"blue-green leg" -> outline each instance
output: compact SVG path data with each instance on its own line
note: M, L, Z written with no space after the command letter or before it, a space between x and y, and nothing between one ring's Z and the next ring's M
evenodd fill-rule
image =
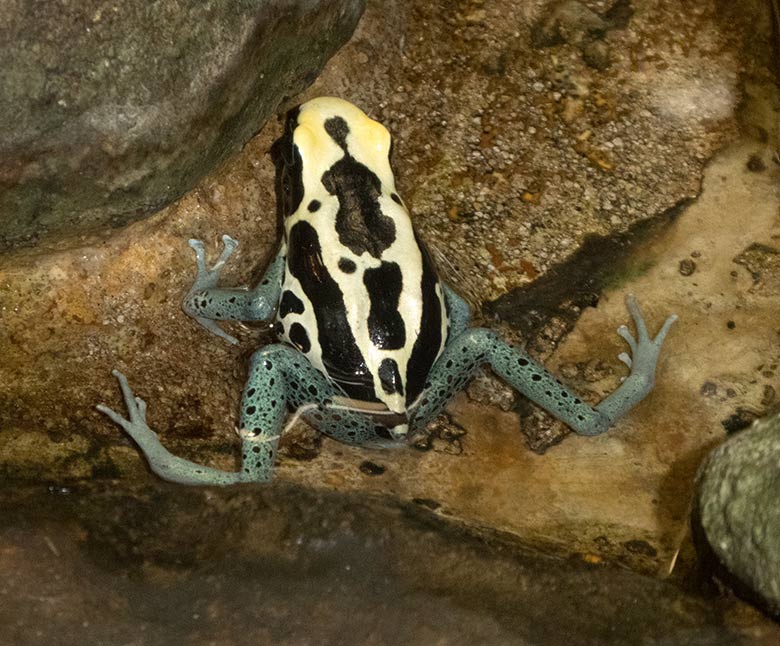
M625 324L618 327L618 334L625 339L631 349L631 355L625 352L618 356L630 369L630 373L617 390L597 405L596 409L608 419L611 426L648 394L654 385L655 369L661 346L671 326L678 318L675 314L668 317L655 338L650 338L640 309L633 295L629 295L625 301L636 326L637 338L633 337Z
M220 320L232 320L253 321L267 319L272 315L279 301L284 268L284 248L280 249L258 285L255 289L241 288L223 288L217 287L222 269L238 245L237 241L224 234L223 238L224 248L217 262L209 270L206 265L204 244L199 240L190 240L189 245L196 251L197 273L195 281L185 298L183 304L183 310L208 330L234 344L238 341L222 330L215 321Z
M628 297L627 305L637 327L636 341L623 325L618 333L626 339L633 353L633 360L623 353L620 358L631 366L631 372L618 389L594 408L585 403L523 351L504 342L494 331L482 328L469 329L449 341L445 350L432 369L427 387L414 412L414 425L417 430L439 414L451 396L463 388L478 366L487 363L498 376L535 403L563 421L579 434L595 435L604 431L647 395L653 385L655 368L661 344L676 316L669 317L655 339L650 339L640 311L633 297Z
M333 401L339 394L332 384L295 349L282 345L270 345L252 355L249 374L242 398L239 435L242 439L242 463L240 472L228 472L203 466L172 454L162 446L156 434L146 423L146 403L133 394L124 375L114 370L113 374L118 378L129 415L127 419L102 404L97 407L130 435L144 454L153 472L165 480L187 485L228 485L243 482L266 482L271 479L278 446L288 406L311 420L324 433L340 441L355 444L371 443L380 439L370 418L357 412L342 409Z
M471 309L468 303L454 291L445 283L443 288L447 311L450 323L449 330L451 336L457 336L468 328L471 318Z
M134 396L124 375L115 370L112 374L118 378L128 412L128 419L124 418L113 410L103 405L98 405L97 409L105 414L126 431L136 443L146 458L152 471L163 479L182 484L193 485L228 485L248 481L243 472L227 472L198 464L171 454L159 441L157 434L148 427L146 419L146 403L141 398Z
M252 355L249 374L242 398L240 435L242 439L242 463L240 472L229 472L200 465L172 454L160 443L157 434L147 426L145 402L133 394L124 375L115 370L113 374L118 378L128 412L127 419L102 404L96 407L126 431L134 440L146 458L152 471L165 480L187 485L227 485L245 482L266 482L271 479L279 441L288 407L310 420L321 432L342 442L359 445L384 443L388 435L381 431L370 416L346 408L338 401L343 395L294 348L279 344L266 347Z
M323 433L341 442L363 445L382 439L377 434L372 420L364 414L346 409L341 402L344 394L308 361L305 356L292 347L275 343L260 350L252 356L248 380L244 391L241 414L241 426L247 442L251 442L254 436L270 443L272 439L267 430L281 426L281 415L286 405L295 412L302 415Z

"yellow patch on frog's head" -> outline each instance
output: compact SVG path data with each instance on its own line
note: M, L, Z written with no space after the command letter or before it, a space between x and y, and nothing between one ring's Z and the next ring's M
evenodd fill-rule
M391 137L387 129L380 123L367 116L361 109L345 100L333 97L319 97L301 105L297 117L297 126L294 132L293 140L300 153L306 174L313 173L312 179L319 177L339 159L344 156L345 148L353 158L373 171L384 184L392 186L394 183L389 161Z

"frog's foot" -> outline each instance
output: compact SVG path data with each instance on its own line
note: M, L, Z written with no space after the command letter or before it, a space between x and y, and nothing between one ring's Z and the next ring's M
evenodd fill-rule
M627 295L626 304L636 327L636 336L635 338L624 324L618 328L618 333L629 345L632 354L622 353L618 356L630 369L630 373L616 391L596 406L596 410L603 414L610 425L615 422L649 393L654 384L656 366L662 344L677 316L673 314L667 318L655 338L650 337L640 309L633 295Z
M625 339L631 350L631 355L624 352L617 357L631 369L631 375L641 377L648 381L650 388L653 384L655 369L661 346L674 322L678 319L677 315L672 315L667 318L658 334L652 340L649 336L642 313L634 296L630 293L626 298L626 304L637 330L637 339L633 336L626 325L621 325L617 331L620 336Z
M222 237L224 247L216 263L209 270L206 265L206 259L204 243L200 240L192 239L188 241L189 246L196 252L197 273L196 280L191 288L190 292L201 290L210 289L217 286L221 272L228 259L238 246L238 242L225 233Z
M226 472L197 464L175 456L162 446L155 432L151 430L147 424L146 417L147 406L144 400L134 395L124 375L115 369L112 374L118 379L130 418L125 418L113 410L101 404L97 406L98 410L106 415L132 437L146 458L152 471L163 479L183 484L198 485L226 485L257 479L248 477L242 473Z
M202 326L211 332L232 344L239 343L236 338L222 330L215 320L202 316L198 316L195 312L208 306L210 298L209 291L216 288L223 267L238 245L236 240L225 234L222 238L224 246L223 250L215 264L209 269L207 268L204 244L201 240L190 239L188 244L196 252L197 272L196 279L185 298L184 303L184 310ZM200 302L201 308L197 307Z

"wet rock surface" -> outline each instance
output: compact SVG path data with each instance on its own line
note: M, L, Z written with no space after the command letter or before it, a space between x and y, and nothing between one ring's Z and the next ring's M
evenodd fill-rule
M701 538L725 569L722 573L727 582L736 583L737 588L776 616L780 616L780 505L780 414L760 420L719 447L708 457L699 475L695 518Z
M314 0L303 2L252 1L236 4L184 0L176 3L121 2L112 5L96 0L68 4L1 0L0 11L0 248L34 242L52 233L71 237L84 231L120 226L157 210L176 199L252 137L282 102L311 83L325 62L351 34L363 10L363 0Z
M352 643L455 644L554 644L570 642L584 645L684 644L735 645L749 637L766 642L780 631L767 626L760 634L729 626L727 606L718 607L663 582L626 571L563 561L525 551L500 537L478 538L437 519L424 506L356 495L320 494L281 485L232 492L183 489L158 485L139 489L104 488L0 491L0 565L6 574L0 586L0 640L18 645L125 644L342 644L347 634Z

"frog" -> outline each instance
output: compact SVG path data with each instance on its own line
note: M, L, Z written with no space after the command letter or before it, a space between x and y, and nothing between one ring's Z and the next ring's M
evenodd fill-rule
M630 370L616 390L595 406L588 404L521 348L504 341L494 329L471 326L471 306L441 277L398 192L390 162L391 135L383 125L345 99L320 96L288 111L283 134L272 147L278 209L283 231L279 247L257 286L225 287L220 284L220 274L239 243L224 234L222 252L210 267L203 241L191 239L198 273L183 302L183 310L204 328L232 344L238 341L220 326L219 321L273 321L278 342L259 348L251 356L240 408L241 468L230 472L193 462L168 452L147 422L147 402L135 395L123 373L114 370L128 413L127 418L101 403L98 408L129 435L143 453L153 473L166 480L186 485L228 485L271 481L282 434L300 416L327 437L351 445L382 448L409 444L439 415L454 395L464 389L477 370L486 367L511 387L583 436L596 436L611 427L652 391L661 346L677 316L669 316L652 338L634 295L625 300L636 329L635 337L624 324L617 329L631 351L618 355Z

